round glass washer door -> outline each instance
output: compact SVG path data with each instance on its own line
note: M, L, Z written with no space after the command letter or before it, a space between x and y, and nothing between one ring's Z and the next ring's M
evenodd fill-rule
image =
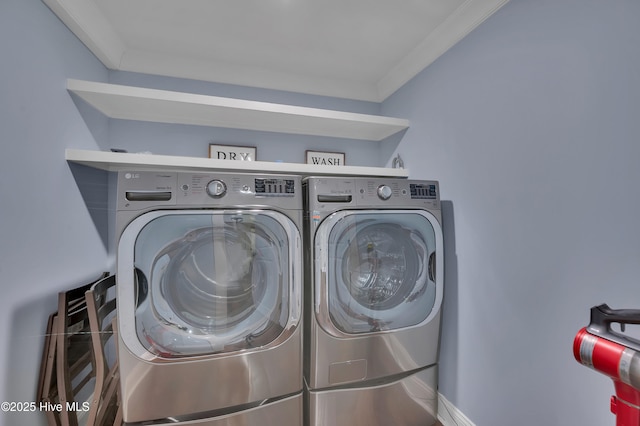
M277 213L260 211L198 213L152 212L138 231L133 250L135 301L133 306L137 339L146 351L165 357L175 357L222 353L265 346L278 338L290 320L291 296L290 235L295 227L289 219Z
M393 330L420 324L427 319L441 299L441 291L436 283L436 259L441 256L441 240L440 227L434 216L426 211L384 211L338 212L331 216L321 225L326 231L317 233L316 253L326 251L326 302L331 323L341 332L353 334Z

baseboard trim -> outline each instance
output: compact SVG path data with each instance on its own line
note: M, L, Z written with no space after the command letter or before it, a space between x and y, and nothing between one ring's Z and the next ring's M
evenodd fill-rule
M456 407L441 394L438 392L438 419L442 424L444 426L475 426L475 424L470 420Z

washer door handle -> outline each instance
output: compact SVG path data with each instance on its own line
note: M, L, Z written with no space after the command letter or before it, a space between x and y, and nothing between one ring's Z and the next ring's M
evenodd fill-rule
M434 252L433 251L429 257L428 264L428 271L429 277L432 282L436 282L436 253Z

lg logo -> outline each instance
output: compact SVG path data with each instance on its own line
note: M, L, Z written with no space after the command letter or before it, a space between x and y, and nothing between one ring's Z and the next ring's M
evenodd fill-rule
M125 173L124 177L126 178L124 179L138 179L140 178L140 174L138 173Z

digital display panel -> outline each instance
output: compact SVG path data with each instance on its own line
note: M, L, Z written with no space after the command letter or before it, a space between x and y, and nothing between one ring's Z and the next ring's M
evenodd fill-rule
M295 181L291 179L255 179L255 193L259 195L293 195L295 192Z
M436 199L437 195L436 184L410 184L410 193L412 199Z

